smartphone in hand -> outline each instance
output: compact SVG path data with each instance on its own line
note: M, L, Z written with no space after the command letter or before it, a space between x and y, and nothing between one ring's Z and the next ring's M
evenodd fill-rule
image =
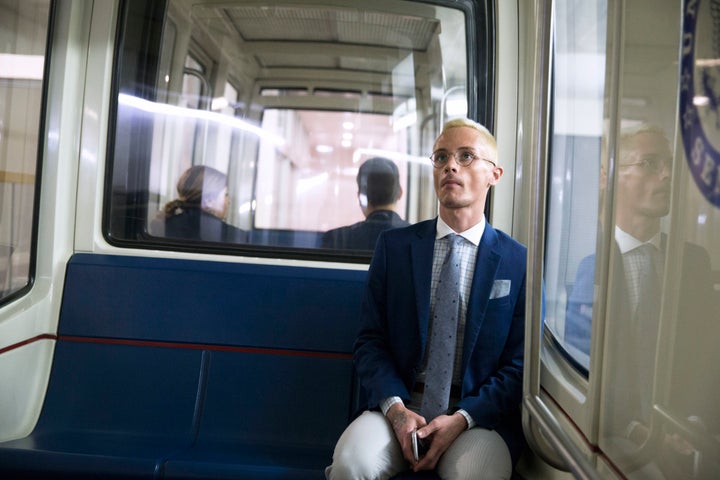
M411 435L412 443L413 457L416 462L425 455L428 449L428 443L426 439L418 438L416 430L413 430Z

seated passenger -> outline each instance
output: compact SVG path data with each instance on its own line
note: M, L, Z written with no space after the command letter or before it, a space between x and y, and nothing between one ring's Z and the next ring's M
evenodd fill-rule
M509 479L525 445L521 422L525 308L526 248L488 223L484 216L487 193L502 177L495 138L485 127L469 119L450 120L435 142L431 158L435 190L439 201L439 217L407 227L381 233L370 267L360 312L360 330L354 346L353 361L362 390L361 407L365 410L353 420L339 438L325 477L330 480L386 479L407 471L432 471L445 480L476 479ZM412 431L416 433L415 450Z
M379 234L384 230L410 225L395 212L396 204L402 194L397 166L391 161L385 158L377 157L368 160L360 166L357 177L358 189L358 201L366 219L353 225L342 227L327 231L322 238L322 248L365 250L373 250Z
M182 174L177 183L178 198L167 203L164 208L164 237L201 241L235 243L242 243L247 241L247 233L224 222L230 203L227 191L227 178L225 174L213 168L205 166L193 166Z

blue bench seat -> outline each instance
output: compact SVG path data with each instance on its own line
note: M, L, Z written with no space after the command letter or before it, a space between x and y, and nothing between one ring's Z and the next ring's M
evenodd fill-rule
M50 379L40 418L29 437L0 443L0 478L207 479L237 478L318 479L331 460L332 448L358 405L350 355L365 272L267 267L168 260L77 255L70 261Z

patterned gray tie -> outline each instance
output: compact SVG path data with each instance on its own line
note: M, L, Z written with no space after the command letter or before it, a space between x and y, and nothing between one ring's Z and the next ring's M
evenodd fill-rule
M637 380L639 391L638 398L642 399L640 406L640 419L644 421L650 421L651 404L650 399L652 395L655 360L655 351L657 343L661 298L661 285L658 273L658 249L651 244L645 244L637 248L640 258L639 284L640 286L638 304L636 311L635 328L634 332L637 348L636 355Z
M449 241L450 247L441 269L437 289L429 343L425 387L422 399L420 413L428 422L440 415L445 414L448 408L454 364L460 299L459 294L460 259L458 245L461 240L460 235L451 234L446 237Z

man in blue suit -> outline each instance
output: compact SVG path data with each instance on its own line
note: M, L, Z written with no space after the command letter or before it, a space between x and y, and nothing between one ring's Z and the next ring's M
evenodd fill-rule
M354 363L367 400L366 410L342 433L325 476L329 479L386 479L406 470L435 470L442 479L507 479L524 446L520 413L522 386L526 267L526 248L504 233L491 227L485 220L484 211L488 190L499 181L504 171L498 164L497 145L489 131L473 121L462 119L448 122L433 147L434 184L440 205L438 218L381 234L374 253L361 310L361 329L354 348ZM439 271L449 249L448 234L460 234L460 306L449 409L433 419L418 414L429 375L426 371L429 333L445 318L433 319ZM427 446L425 455L415 459L411 441L413 430Z

